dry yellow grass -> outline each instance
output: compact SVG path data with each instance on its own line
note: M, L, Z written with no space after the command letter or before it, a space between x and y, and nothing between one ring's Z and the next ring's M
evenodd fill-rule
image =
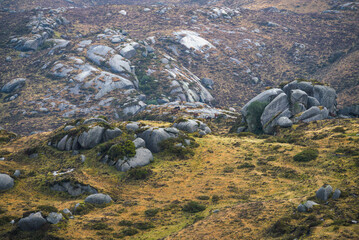
M348 158L334 156L334 151L340 146L357 146L359 121L355 120L331 120L296 126L296 130L285 132L289 134L302 130L306 141L313 141L312 145L318 148L320 152L319 158L311 162L305 163L294 162L292 157L305 147L296 144L278 143L253 137L242 137L223 135L212 135L195 139L199 145L192 158L185 160L170 159L162 154L155 155L155 161L149 166L154 173L146 180L124 180L124 174L98 162L93 151L83 151L88 160L85 165L75 170L73 177L82 183L89 184L101 192L109 194L116 202L105 208L96 209L87 214L68 221L66 227L51 232L52 235L69 239L110 239L127 227L117 225L120 220L129 220L133 222L150 221L155 227L124 239L159 239L165 237L169 239L263 239L268 228L281 217L292 214L294 208L300 203L313 196L318 188L324 183L328 183L345 191L352 188L358 190L358 170ZM72 208L77 202L82 202L84 197L67 199L61 196L40 191L30 173L38 168L49 169L48 166L39 165L43 160L32 159L0 162L0 172L12 173L15 169L21 169L25 176L15 181L17 186L1 195L2 202L1 208L6 209L6 215L20 217L24 211L35 210L38 205L53 205L59 209ZM335 239L346 232L346 236L359 237L359 233L355 225L343 226L336 230L329 224L331 220L327 218L324 223L314 229L308 238L313 239L323 238ZM46 139L47 134L20 139L2 147L11 150L19 150L27 146L27 142ZM201 202L207 207L205 211L194 214L184 213L180 207L190 200ZM86 225L98 221L106 223L111 230L92 230ZM145 217L145 209L160 208L159 214L152 218ZM341 134L331 132L337 125L346 128L345 137L337 138ZM210 200L198 200L199 195L211 197L216 194L221 198L217 203ZM143 123L155 126L167 126L169 123L143 121ZM343 199L337 204L347 211L347 199ZM329 135L319 140L311 140L314 136L325 133ZM254 168L237 168L244 163L254 164ZM70 153L60 153L61 158L71 158ZM345 169L343 173L334 171L336 168ZM57 160L47 156L50 163ZM219 213L212 213L216 209L220 209ZM12 228L9 226L2 231L7 231ZM273 161L266 161L271 156Z

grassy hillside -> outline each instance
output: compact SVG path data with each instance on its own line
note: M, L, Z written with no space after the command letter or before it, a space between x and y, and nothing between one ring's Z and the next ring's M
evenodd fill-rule
M85 164L80 163L79 155L73 156L67 152L60 152L46 145L51 132L19 138L2 145L0 150L7 160L0 162L0 172L12 175L17 168L22 172L20 178L16 179L14 188L1 194L0 233L3 239L107 239L268 239L272 238L285 239L303 238L308 239L354 239L359 237L358 225L351 222L359 219L358 194L359 140L358 119L328 120L305 124L298 124L276 136L228 135L224 126L213 123L214 134L199 138L195 133L193 136L199 145L195 150L194 156L187 159L180 159L172 154L159 153L152 164L128 173L122 173L107 165L100 163L97 154L98 148L80 152L86 156ZM60 211L65 208L72 209L76 203L82 202L86 196L72 197L49 190L49 183L65 179L91 185L99 191L110 195L115 202L102 208L90 208L88 212L35 233L27 233L14 230L8 219L19 219L26 212L44 209L43 205L56 207ZM327 205L321 204L308 213L296 213L296 206L309 199L314 199L315 193L325 183L342 190L342 196L336 201L330 199ZM308 147L317 149L320 153L317 159L307 162L295 162L292 157ZM70 168L76 169L71 173L54 177L51 171L66 170ZM144 179L135 180L140 171L152 173ZM170 126L167 122L145 122L157 126ZM188 210L186 206L191 200L199 203Z

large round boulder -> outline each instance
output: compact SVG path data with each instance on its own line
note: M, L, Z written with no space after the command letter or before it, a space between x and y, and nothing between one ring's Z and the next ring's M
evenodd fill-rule
M155 128L151 128L138 135L145 141L146 145L146 147L152 151L152 152L156 153L161 151L160 144L163 141L170 138L177 137L177 135L173 133L169 132L162 128L154 129Z
M117 171L118 170L123 172L127 171L132 168L139 167L147 165L152 161L153 161L153 157L152 153L149 149L140 147L142 148L140 148L136 149L136 155L133 157L129 159L120 159L116 164Z
M10 175L4 174L0 174L0 191L8 190L9 189L13 187L14 185L14 179L9 176Z
M274 88L275 89L270 89L263 92L258 95L245 104L241 110L242 115L245 117L247 116L247 109L250 104L254 102L268 103L270 102L280 94L284 92L280 89Z
M20 219L19 223L18 221L18 226L21 230L26 231L35 231L41 228L47 221L43 217L40 211L36 213L33 213L31 214L27 217Z
M96 126L92 128L87 132L84 132L79 136L78 141L82 148L86 149L90 149L101 143L103 135L103 134L105 130L104 128L99 126Z
M86 197L85 202L85 203L96 204L100 205L103 204L107 204L111 202L112 200L110 196L105 194L99 193L95 194L93 194Z

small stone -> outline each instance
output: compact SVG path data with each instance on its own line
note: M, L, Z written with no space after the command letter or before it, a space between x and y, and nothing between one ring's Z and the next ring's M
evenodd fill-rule
M51 212L46 219L49 223L53 224L57 224L58 223L62 220L63 216L61 213Z
M81 155L80 157L81 163L84 163L86 159L86 156L85 155Z
M71 211L68 209L64 209L62 212L65 214L70 215L72 215Z
M338 200L341 194L341 191L338 189L336 189L333 194L332 199L336 200L337 198Z
M14 173L14 176L18 178L19 177L21 173L20 170L16 170Z
M216 209L211 212L216 213L217 213L221 210L218 209Z
M300 204L297 208L298 212L306 212L307 210L308 209L304 206L306 205Z

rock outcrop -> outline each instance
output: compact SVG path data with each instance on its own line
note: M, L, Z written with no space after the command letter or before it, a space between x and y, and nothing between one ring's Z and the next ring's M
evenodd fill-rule
M65 192L72 196L78 196L85 193L89 194L93 194L97 193L97 190L91 186L78 183L73 183L69 181L64 181L53 184L50 188L51 190L56 191Z
M141 138L146 142L146 147L152 152L156 153L161 151L160 144L163 141L170 138L177 137L179 133L175 133L172 128L160 128L156 129L154 128L150 128L138 135Z
M267 134L273 134L275 130L276 126L283 127L291 127L293 123L300 121L307 122L321 120L328 118L330 115L335 116L337 112L336 105L337 105L336 100L337 96L335 90L327 86L318 85L314 85L310 82L302 82L294 81L284 86L283 89L270 89L263 92L252 99L246 104L244 106L241 111L244 121L241 127L241 131L246 129L258 132L258 129ZM248 113L249 108L254 113ZM263 110L259 107L265 106ZM248 107L252 105L252 109Z
M188 120L187 120L177 123L174 124L173 127L186 132L192 133L197 131L201 134L204 135L211 133L211 129L204 123L198 120L194 120L190 119Z
M64 136L58 141L54 140L50 143L60 151L65 151L85 149L90 149L94 147L103 142L111 140L122 135L122 131L117 128L112 129L103 127L99 125L96 125L96 123L103 123L108 124L108 122L103 119L99 118L92 118L84 121L83 125L88 126L89 130L77 133L76 135L73 135L72 131L74 131L75 126L67 126L62 130L68 133ZM76 126L79 128L82 126Z
M24 78L16 78L7 83L2 87L1 92L8 93L10 93L16 90L21 88L25 85L26 79Z

